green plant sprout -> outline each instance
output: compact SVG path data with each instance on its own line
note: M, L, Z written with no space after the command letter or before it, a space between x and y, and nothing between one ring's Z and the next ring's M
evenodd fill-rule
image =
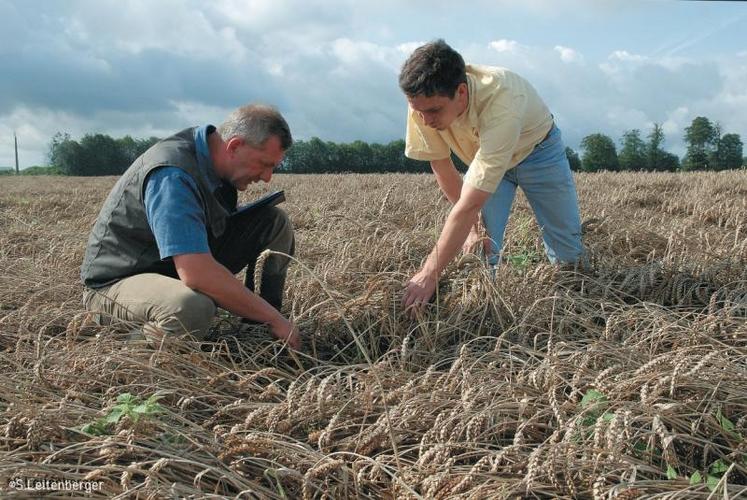
M141 417L148 418L159 414L164 411L163 407L157 402L162 396L154 394L145 400L141 402L140 398L129 393L122 393L117 398L117 403L106 416L99 418L93 422L85 425L81 428L82 432L94 435L105 435L110 433L109 430L110 425L115 425L124 417L128 417L136 424Z

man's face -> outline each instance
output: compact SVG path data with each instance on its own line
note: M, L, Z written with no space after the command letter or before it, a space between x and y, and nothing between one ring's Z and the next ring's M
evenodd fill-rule
M271 136L259 147L253 147L238 138L232 138L228 145L229 163L229 174L228 179L239 191L244 191L248 185L261 181L270 182L275 167L282 161L284 153L281 147L280 139L276 136Z
M467 106L468 96L468 92L467 85L463 83L459 85L453 99L446 96L436 95L428 97L421 95L407 98L410 106L413 110L417 112L426 126L439 130L443 130L449 127L465 110Z

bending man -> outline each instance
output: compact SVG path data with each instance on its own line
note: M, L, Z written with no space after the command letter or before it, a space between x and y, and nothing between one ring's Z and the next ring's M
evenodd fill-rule
M405 154L410 158L429 161L441 190L453 205L437 243L422 268L406 285L403 305L419 307L433 296L440 273L462 248L469 249L478 239L477 225L480 212L490 239L489 251L491 263L497 262L507 221L517 186L522 188L541 228L547 256L554 263L576 263L584 258L577 195L561 136L546 105L528 82L516 74L503 68L465 64L462 57L441 39L417 48L402 67L399 83L409 102ZM450 159L451 151L469 166L463 182Z

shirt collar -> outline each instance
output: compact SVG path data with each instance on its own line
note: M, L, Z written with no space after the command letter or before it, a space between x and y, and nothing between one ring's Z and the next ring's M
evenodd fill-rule
M221 187L221 180L216 173L211 159L208 144L208 135L216 131L216 127L210 124L201 126L195 128L194 133L195 146L197 154L197 158L198 168L205 174L212 192Z
M473 75L467 74L468 98L467 107L463 113L456 120L455 125L459 127L477 127L477 112L475 103L476 101L476 86Z

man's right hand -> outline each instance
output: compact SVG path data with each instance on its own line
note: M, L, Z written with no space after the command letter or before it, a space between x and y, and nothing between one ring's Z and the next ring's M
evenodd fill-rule
M216 304L238 316L268 325L276 338L287 341L290 347L297 350L300 346L300 338L297 328L270 304L247 288L229 270L219 263L208 253L202 254L187 254L175 256L174 261L179 277L186 286L203 293L213 299Z
M293 350L298 350L300 347L300 335L297 327L293 323L281 315L276 321L269 323L269 326L273 336L280 340L286 341Z

